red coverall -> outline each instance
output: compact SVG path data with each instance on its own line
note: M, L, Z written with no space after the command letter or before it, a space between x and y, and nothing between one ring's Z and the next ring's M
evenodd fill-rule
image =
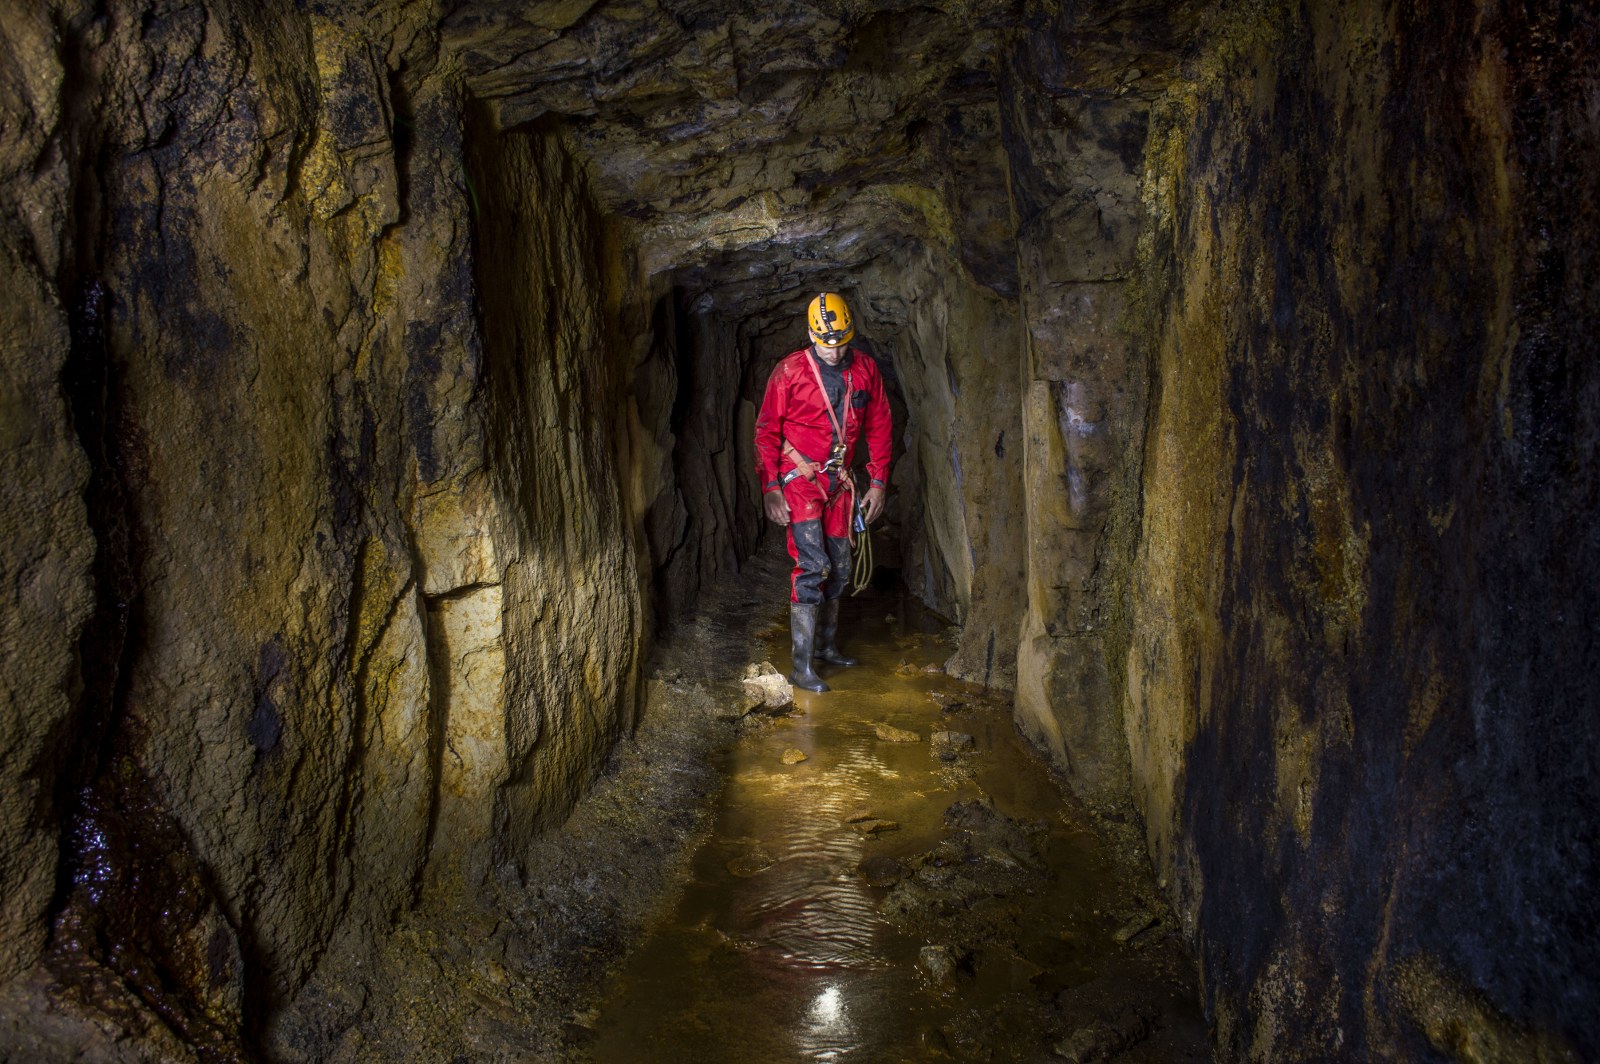
M782 478L797 466L784 444L789 444L806 459L819 465L828 462L835 434L825 398L809 363L813 358L808 347L784 357L771 373L755 429L755 448L763 493L781 485L789 509L788 550L795 563L791 581L791 602L817 604L841 596L850 577L851 555L849 535L852 496L844 484L857 440L865 433L868 449L867 471L874 485L886 484L891 450L891 417L877 365L869 355L851 347L839 364L846 381L843 423L845 438L844 474L819 471L814 481L799 476L782 485Z

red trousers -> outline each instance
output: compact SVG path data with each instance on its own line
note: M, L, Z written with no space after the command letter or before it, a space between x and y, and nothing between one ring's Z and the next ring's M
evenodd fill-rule
M816 604L839 597L847 587L851 566L850 524L854 495L842 484L830 497L829 489L835 486L830 474L820 472L814 482L798 477L782 488L790 512L787 540L789 553L795 564L791 577L791 602Z

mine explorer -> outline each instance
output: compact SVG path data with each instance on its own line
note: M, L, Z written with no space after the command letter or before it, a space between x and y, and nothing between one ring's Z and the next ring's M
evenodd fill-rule
M788 551L795 562L791 578L792 684L814 692L829 690L813 669L813 657L841 667L858 664L837 649L839 601L851 578L853 538L882 513L890 461L891 417L878 367L870 356L849 346L854 334L852 315L843 297L825 291L812 299L806 314L811 345L784 357L770 375L755 430L755 446L766 517L787 528ZM861 494L850 467L856 443L864 434L867 442L869 487Z

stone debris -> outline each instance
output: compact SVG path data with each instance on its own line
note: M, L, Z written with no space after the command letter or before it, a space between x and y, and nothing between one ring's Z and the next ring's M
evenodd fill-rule
M746 713L758 708L770 710L782 710L794 704L794 689L787 679L769 662L764 661L758 664L753 663L747 666L742 683Z
M1111 1059L1148 1038L1152 1029L1150 1019L1136 1010L1129 1009L1111 1020L1099 1020L1080 1028L1053 1048L1055 1053L1072 1064L1090 1064Z
M793 765L808 760L808 755L800 749L791 747L785 750L781 756L782 763L786 765Z
M958 959L955 953L950 947L941 945L930 945L922 948L919 953L918 964L935 984L946 985L953 982L956 974Z
M1130 917L1113 935L1113 940L1119 944L1126 944L1157 923L1157 917L1152 913L1146 910L1140 910Z
M961 755L974 753L976 749L976 740L971 734L953 731L937 731L930 736L930 752L936 757L945 761L956 761Z
M918 733L879 722L875 727L874 731L878 739L890 742L906 743L921 742L921 737Z
M902 660L897 667L896 671L897 675L904 677L914 676L919 674L921 670L913 663L906 660Z
M745 852L728 861L725 866L730 873L741 878L747 878L755 875L774 864L775 860L771 855L758 847Z
M931 699L940 706L942 712L948 714L961 712L969 708L969 703L967 699L947 692L937 691L930 693Z
M1047 833L1041 823L1020 822L1001 813L986 799L968 799L953 803L945 812L944 825L957 833L946 842L958 854L961 861L974 858L1004 867L1040 871L1045 867L1042 848Z
M857 870L871 887L883 889L891 888L901 881L908 873L904 864L896 858L881 854L865 858L858 866Z
M851 828L862 835L873 836L889 832L897 831L901 828L898 822L891 820L879 818L871 819L853 822L849 824Z

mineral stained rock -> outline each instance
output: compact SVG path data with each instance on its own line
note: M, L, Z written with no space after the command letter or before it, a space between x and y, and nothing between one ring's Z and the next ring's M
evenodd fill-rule
M1587 883L1595 862L1600 724L1594 612L1573 602L1571 589L1600 587L1593 500L1600 496L1600 363L1592 355L1600 317L1600 217L1591 188L1600 159L1600 119L1593 107L1600 18L1585 5L1468 5L1450 10L1359 5L1303 20L1282 4L1230 14L1152 115L1144 191L1152 223L1140 246L1138 326L1155 359L1143 465L1143 515L1132 569L1125 686L1133 784L1155 861L1198 951L1221 1055L1238 1060L1391 1058L1596 1059L1600 909Z
M132 821L103 814L109 794L147 811L200 895L195 923L168 928L170 942L210 929L212 966L144 952L139 942L86 935L104 965L154 971L143 1005L190 1031L290 998L331 942L373 941L421 890L475 890L497 858L513 864L530 834L565 814L634 716L643 614L619 430L628 380L602 353L603 235L590 195L558 138L475 125L434 29L392 11L345 20L330 4L311 14L221 3L156 14L125 4L95 19L85 4L6 20L0 41L7 81L3 183L6 394L3 507L6 653L0 848L0 978L37 961L47 931L60 825L124 854ZM87 867L89 850L64 854L64 874L88 887L67 900L74 919L130 908L164 921L189 910L117 893L154 888L155 880ZM258 989L245 1001L243 965L223 963L243 948ZM525 240L496 242L514 217Z
M930 735L930 753L934 756L946 761L954 761L964 754L976 752L976 740L971 734L952 731L936 731Z
M84 986L120 986L120 1014L152 1053L288 1045L277 1026L325 958L368 948L408 906L518 879L531 840L566 815L638 715L640 659L713 578L735 574L763 532L749 440L765 372L803 341L797 310L817 287L845 292L895 404L897 465L877 556L961 632L945 669L1014 696L1016 721L1095 808L1133 811L1203 971L1220 1053L1241 1059L1411 1058L1475 1046L1506 1059L1597 1058L1593 809L1597 807L1594 614L1573 590L1600 586L1595 510L1599 406L1595 76L1600 16L1570 0L1533 5L1045 4L670 9L642 3L265 4L55 1L0 20L0 879L0 981L34 978L47 945ZM984 864L1029 866L1030 831L968 806L965 849Z

